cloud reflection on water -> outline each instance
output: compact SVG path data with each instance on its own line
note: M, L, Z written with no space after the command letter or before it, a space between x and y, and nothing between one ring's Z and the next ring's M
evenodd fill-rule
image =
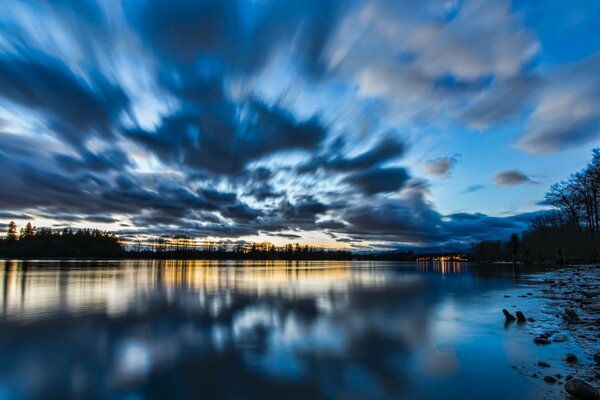
M0 331L0 390L5 389L16 398L35 398L67 395L72 397L209 398L385 398L406 395L412 398L432 398L441 392L433 386L425 392L414 393L423 380L442 380L455 375L464 363L456 347L457 316L447 311L454 307L482 289L472 284L474 277L469 273L448 282L444 272L460 273L459 267L423 269L387 263L305 262L232 263L187 261L102 261L92 265L78 262L41 262L7 261L0 265L1 310ZM440 342L439 330L449 334Z

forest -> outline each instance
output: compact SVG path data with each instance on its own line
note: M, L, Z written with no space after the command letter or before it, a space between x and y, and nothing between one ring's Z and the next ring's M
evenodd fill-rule
M194 238L182 235L174 236L162 236L150 239L144 242L137 240L133 242L126 242L113 233L94 229L81 229L74 231L68 228L54 231L50 228L37 228L30 223L20 230L15 223L10 222L6 236L0 239L0 257L31 258L35 257L50 258L54 257L71 258L83 257L102 258L163 259L217 259L246 260L363 260L386 261L410 261L443 257L458 257L458 254L427 254L410 251L354 252L344 249L328 249L294 243L277 246L267 242L258 243L246 242L229 243L222 242L200 241Z
M519 234L515 233L506 241L490 240L473 244L470 258L476 260L510 260L527 263L545 261L554 261L561 265L567 262L596 262L600 257L600 149L596 148L592 153L592 159L588 165L565 180L552 185L546 194L543 204L551 206L551 210L535 218L527 230Z
M74 231L68 228L58 231L54 231L49 228L36 228L30 222L18 232L16 223L12 220L9 224L6 236L0 240L0 256L7 257L76 257L80 256L93 257L108 257L117 256L123 253L123 247L120 243L118 237L112 233L95 229L81 229Z

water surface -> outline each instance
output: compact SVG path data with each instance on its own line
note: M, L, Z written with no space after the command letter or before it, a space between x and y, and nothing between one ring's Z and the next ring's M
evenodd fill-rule
M155 398L344 399L446 399L536 399L554 395L559 389L528 376L527 367L539 359L557 358L556 350L532 345L531 326L505 325L499 310L515 306L529 313L536 311L538 300L522 301L518 296L533 289L525 279L529 273L506 266L480 266L461 263L149 261L0 261L0 399L55 398L104 398L137 399Z

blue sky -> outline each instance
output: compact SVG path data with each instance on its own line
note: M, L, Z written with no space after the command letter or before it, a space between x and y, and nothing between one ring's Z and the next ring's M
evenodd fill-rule
M4 171L0 193L0 223L35 221L39 226L97 226L129 236L179 234L218 240L263 240L279 243L291 241L330 246L388 248L403 246L460 246L486 237L502 238L526 228L529 221L545 209L539 205L550 185L585 166L600 137L600 4L587 1L466 0L386 1L201 0L132 0L121 2L7 0L0 11L0 167Z

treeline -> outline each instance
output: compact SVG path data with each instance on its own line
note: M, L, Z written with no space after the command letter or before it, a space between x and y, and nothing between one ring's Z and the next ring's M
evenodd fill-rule
M567 262L597 262L600 258L600 149L594 149L592 160L584 169L571 175L568 179L552 185L545 197L545 203L553 207L551 211L534 219L527 230L519 235L515 234L507 242L493 241L485 241L472 245L472 258L480 260L512 260L525 262L540 261L555 261L560 264Z
M263 260L350 260L356 257L351 252L344 250L332 250L297 244L278 247L268 243L238 243L230 246L225 243L211 242L200 246L194 238L182 236L169 237L165 236L153 239L143 244L139 241L124 246L118 237L110 232L93 229L79 229L75 231L68 228L54 232L51 228L36 228L30 223L20 230L14 222L10 222L6 235L0 239L0 257L76 257L174 259L234 259Z
M156 239L150 246L144 247L135 244L127 253L130 258L159 259L221 259L244 260L351 260L356 257L350 251L342 250L324 249L306 245L302 246L299 244L277 247L269 243L241 243L230 245L223 243L208 244L199 246L190 238L184 239L180 237Z
M362 252L353 252L348 250L326 249L296 243L277 246L267 242L257 243L237 243L232 245L216 242L207 242L199 244L192 238L180 236L157 238L143 244L139 242L131 246L127 253L130 258L159 259L222 259L245 260L327 260L402 261L433 260L442 257L449 259L462 259L463 255L457 253L431 254L417 253L410 251Z
M76 231L69 229L54 231L49 228L42 228L38 229L29 223L17 233L17 227L14 222L10 222L6 237L0 239L0 256L5 257L109 257L122 255L124 250L118 239L113 233L94 229L80 229Z
M11 222L5 237L0 238L0 257L21 257L25 258L38 257L80 257L154 259L218 259L241 260L345 260L400 261L431 260L442 258L447 259L457 259L458 254L424 254L411 251L366 252L362 253L339 249L326 249L297 243L277 246L267 242L257 243L238 242L233 243L202 241L186 236L162 236L143 241L139 240L128 242L110 232L91 229L81 229L74 231L68 228L54 231L49 228L36 228L30 223L18 231L16 224Z

